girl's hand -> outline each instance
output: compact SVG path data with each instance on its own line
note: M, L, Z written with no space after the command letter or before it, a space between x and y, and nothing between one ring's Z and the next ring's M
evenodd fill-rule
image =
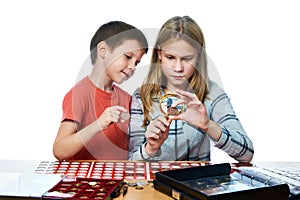
M180 104L186 104L186 111L176 116L169 116L170 119L178 119L183 120L192 125L201 128L202 130L207 131L209 125L209 121L210 121L205 107L195 94L186 91L180 90L177 89L176 91L181 97L181 99L173 105L174 107Z
M105 110L100 116L97 120L100 128L102 130L106 129L111 123L115 123L120 122L122 123L129 119L130 116L129 113L124 107L120 106L113 106L105 109Z
M155 119L151 121L147 128L145 135L145 136L147 140L146 148L146 152L151 156L153 157L157 151L168 137L169 127L171 120L168 120L163 117L164 116L160 116Z

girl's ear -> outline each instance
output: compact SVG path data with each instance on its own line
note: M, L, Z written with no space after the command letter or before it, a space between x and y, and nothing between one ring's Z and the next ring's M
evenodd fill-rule
M157 46L156 51L157 55L160 61L162 58L162 54L160 46Z
M108 46L106 42L102 41L98 43L97 48L97 56L101 57L102 59L105 58L106 53L108 50Z

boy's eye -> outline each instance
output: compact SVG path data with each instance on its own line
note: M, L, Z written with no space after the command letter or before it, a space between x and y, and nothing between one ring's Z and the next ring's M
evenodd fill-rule
M127 60L131 60L132 58L132 56L127 54L124 54L124 56L125 56ZM141 61L136 61L135 64L136 67L140 62Z
M137 61L135 64L136 67L140 62L141 61Z
M124 53L125 56L128 60L132 58L131 55L125 54Z

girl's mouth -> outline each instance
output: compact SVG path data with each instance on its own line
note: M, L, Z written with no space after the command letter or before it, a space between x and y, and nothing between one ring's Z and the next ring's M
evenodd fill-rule
M182 76L176 75L171 77L174 77L172 78L179 80L180 79L184 79L184 76L180 75Z

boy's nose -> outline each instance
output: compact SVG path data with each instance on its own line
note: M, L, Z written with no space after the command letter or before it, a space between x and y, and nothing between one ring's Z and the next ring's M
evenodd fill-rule
M135 70L136 68L136 63L134 62L129 62L128 64L128 68L132 70Z
M129 69L134 70L136 69L136 66L131 64L129 64L128 67Z

